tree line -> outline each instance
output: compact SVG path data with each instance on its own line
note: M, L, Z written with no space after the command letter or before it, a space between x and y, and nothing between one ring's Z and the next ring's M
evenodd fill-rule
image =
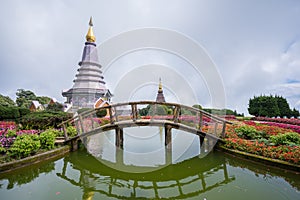
M291 109L287 101L284 97L276 95L275 96L271 95L267 96L266 95L262 95L260 96L253 96L255 97L249 99L249 105L248 110L249 114L256 116L269 117L288 117L286 118L294 117L296 118L300 116L299 111L295 109L296 108Z
M63 121L68 119L73 116L68 113L63 112L63 105L57 102L51 105L48 105L43 111L35 112L31 112L29 108L31 102L35 100L41 102L39 103L43 105L48 104L51 99L50 97L42 96L37 96L31 90L18 89L16 93L16 103L10 97L6 96L0 94L0 120L10 121L14 121L22 125L26 129L41 129L54 128L58 128L57 125Z

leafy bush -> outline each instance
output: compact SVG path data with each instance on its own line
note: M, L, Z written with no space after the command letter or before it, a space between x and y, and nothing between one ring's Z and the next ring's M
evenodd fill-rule
M41 133L39 138L40 140L42 150L43 149L47 149L49 150L54 148L55 146L56 130L50 129L47 130Z
M58 125L64 121L69 119L72 118L72 114L63 112L47 111L42 111L40 112L33 112L22 117L20 121L24 128L28 129L32 129L45 130L51 128L59 128Z
M6 135L7 139L9 137L16 137L17 135L16 131L14 130L8 130Z
M16 119L20 117L20 115L18 107L14 106L8 106L10 107L2 106L0 104L0 120L12 120Z
M28 156L38 151L41 146L40 140L38 135L32 135L24 134L17 136L17 137L13 144L9 149L9 155L16 158L23 158Z
M3 147L1 143L0 146L0 152L1 154L6 153L6 148Z
M56 129L51 129L55 135L55 137L63 137L64 135L64 133L63 132Z
M73 137L77 135L77 131L75 127L71 126L68 126L67 129L67 133L69 137Z
M107 110L105 109L100 109L96 111L96 116L100 118L105 117L107 114Z
M241 126L237 128L236 127L235 131L240 138L247 139L258 139L266 137L266 134L265 133L261 131L258 131L254 128L256 127L250 126Z
M300 135L297 133L293 132L289 132L289 133L275 135L270 137L271 142L275 144L276 145L292 145L292 146L296 145L300 145Z

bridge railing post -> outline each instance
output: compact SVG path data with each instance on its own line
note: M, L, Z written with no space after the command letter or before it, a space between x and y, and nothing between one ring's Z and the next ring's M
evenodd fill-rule
M218 127L218 122L216 121L214 121L214 133L217 137L218 135L217 131Z
M203 116L202 112L199 112L199 122L198 127L199 125L199 130L202 131L203 121Z
M109 109L110 123L110 124L114 124L114 118L112 110L112 106L111 106L107 109ZM115 114L116 116L116 113Z
M84 130L84 125L83 120L81 115L80 114L78 118L79 120L80 127L81 131L80 129L81 133L82 133L86 132Z
M221 134L222 138L225 138L226 134L226 122L225 121L223 122L222 133Z
M136 104L132 104L131 107L132 116L132 120L135 122L137 120L138 116L137 105Z
M173 112L173 119L174 123L178 123L179 122L179 118L181 110L180 106L178 106L176 105Z
M65 142L67 139L68 141L68 136L66 126L64 122L62 125L62 127L64 135Z

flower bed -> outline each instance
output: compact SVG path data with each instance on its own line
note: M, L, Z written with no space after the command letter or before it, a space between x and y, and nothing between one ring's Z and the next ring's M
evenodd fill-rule
M289 129L293 130L295 132L300 133L300 126L297 125L287 124L272 122L262 122L262 124L265 124L270 126L274 126L282 128Z
M0 121L0 130L3 129L8 129L12 130L16 128L16 126L15 122L5 121Z
M271 146L265 145L262 141L261 143L257 141L251 141L243 139L231 138L227 138L226 141L225 147L242 151L270 158L282 160L290 162L296 164L300 164L300 148L299 146L295 146L293 147L284 145L276 146Z
M289 124L296 125L300 126L300 119L294 118L289 119L287 118L276 118L260 117L255 117L253 118L252 119L252 120L259 121L273 122L280 123Z
M300 135L296 133L293 133L291 129L276 127L278 126L273 126L258 124L254 122L249 121L245 123L247 124L241 123L238 125L228 125L226 129L225 147L253 154L275 159L286 161L295 164L300 164ZM289 137L281 137L283 136L291 136ZM290 141L284 141L286 140L292 140Z

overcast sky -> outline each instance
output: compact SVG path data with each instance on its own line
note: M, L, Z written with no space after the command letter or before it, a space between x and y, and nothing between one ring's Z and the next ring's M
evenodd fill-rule
M72 87L78 64L81 58L88 26L89 17L93 16L95 34L97 46L119 34L128 31L151 27L175 31L190 38L202 46L213 61L221 77L224 86L226 98L226 107L247 114L248 100L255 95L266 94L278 94L287 98L292 108L300 109L300 1L296 0L185 0L178 1L174 0L163 1L159 0L118 0L103 1L97 0L53 0L49 1L31 0L5 0L1 2L0 15L0 63L1 67L0 94L15 98L16 89L21 88L34 91L39 96L43 95L53 97L62 102L61 90ZM132 55L125 55L114 63L123 67L129 64L130 59L137 59L147 55L153 55L154 59L145 62L135 61L136 68L154 63L163 65L167 65L171 68L182 64L179 58L173 58L165 53L149 52ZM104 70L104 78L109 88L113 91L120 80L131 81L123 74L118 76L118 67L113 67L114 70ZM176 90L166 83L166 97ZM205 106L211 106L203 95L199 103ZM129 95L139 97L144 92L140 91ZM146 82L144 89L151 90ZM153 92L154 100L156 93L156 87ZM177 76L181 68L177 67ZM153 77L153 83L159 78ZM160 60L168 60L167 64ZM100 62L101 63L101 52L99 52ZM111 74L116 74L115 80ZM203 91L195 91L199 94Z

